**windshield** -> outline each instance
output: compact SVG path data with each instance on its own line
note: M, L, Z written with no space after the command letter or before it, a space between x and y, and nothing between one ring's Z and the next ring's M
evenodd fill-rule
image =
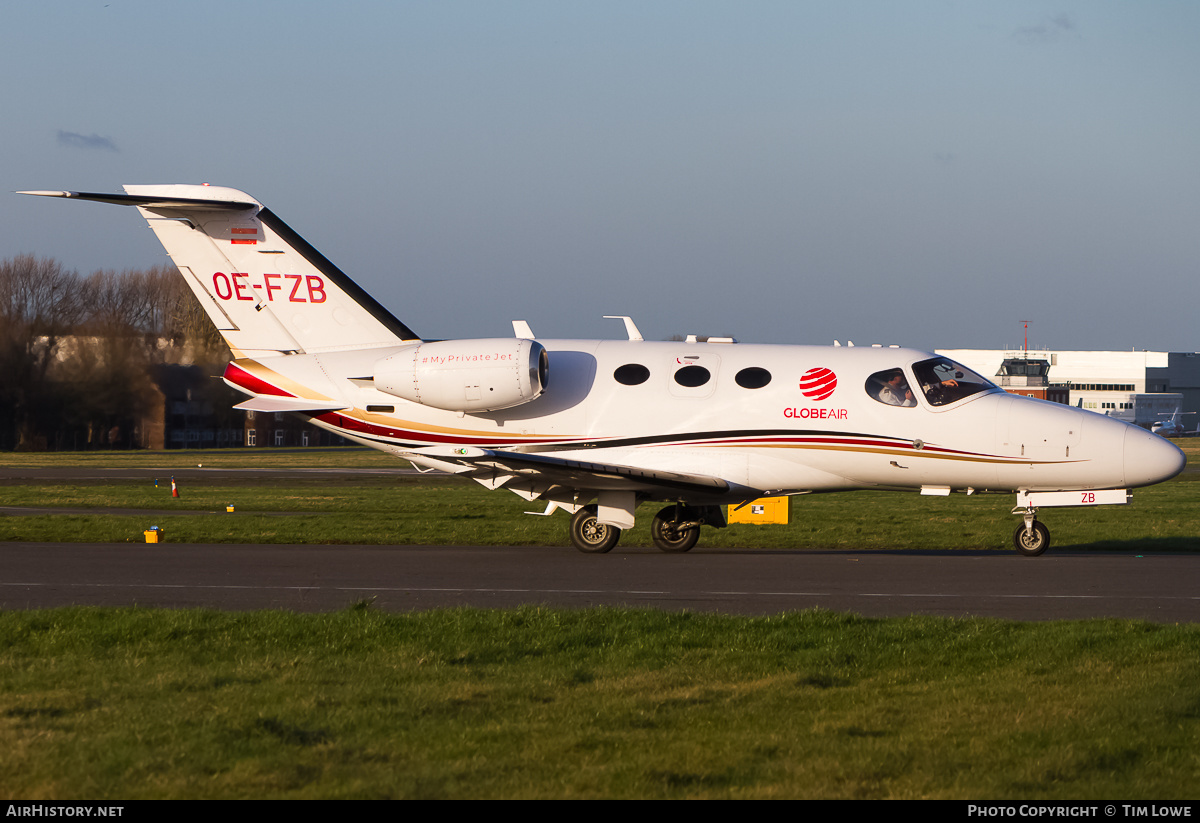
M962 365L943 357L939 357L914 364L912 368L917 381L928 402L934 406L948 405L968 396L997 388L993 383Z

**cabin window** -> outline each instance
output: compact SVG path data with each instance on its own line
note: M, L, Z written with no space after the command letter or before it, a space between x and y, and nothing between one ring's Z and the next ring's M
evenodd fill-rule
M735 381L740 387L748 389L756 389L764 387L770 383L772 376L770 372L765 369L758 367L748 367L738 372L735 377Z
M916 400L906 377L902 369L896 368L872 374L868 379L865 388L869 396L886 405L901 407L913 407L917 405Z
M677 370L674 375L675 382L684 387L693 388L701 386L707 383L711 379L711 374L709 370L701 366L694 365L690 365Z
M614 373L614 379L621 384L630 386L642 384L649 378L650 372L648 368L639 364L626 364L616 369Z
M988 391L997 388L993 383L962 365L943 357L939 357L914 364L912 368L918 384L930 404L934 406L942 406L950 404L974 394Z

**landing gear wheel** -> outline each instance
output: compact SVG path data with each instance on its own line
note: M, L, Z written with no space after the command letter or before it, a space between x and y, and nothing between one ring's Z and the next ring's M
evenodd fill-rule
M1019 524L1013 536L1015 549L1023 555L1032 557L1043 554L1050 547L1050 537L1048 529L1044 524L1035 520L1032 524L1032 529L1028 531L1024 523Z
M580 551L586 553L607 553L617 544L622 530L614 526L598 523L597 506L593 504L580 508L571 519L570 532L572 544Z
M694 520L695 511L683 506L669 506L658 512L651 525L652 539L655 547L664 552L671 553L683 553L693 548L698 541L700 529L697 524L689 528L677 529L675 524Z

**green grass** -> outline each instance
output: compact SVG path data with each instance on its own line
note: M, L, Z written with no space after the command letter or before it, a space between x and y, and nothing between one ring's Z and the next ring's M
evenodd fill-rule
M561 512L547 519L522 513L534 507L507 493L492 492L458 481L352 485L344 490L295 480L266 489L184 486L182 499L130 485L105 487L55 487L53 505L68 507L92 505L158 510L167 514L55 514L0 517L0 541L138 542L151 524L165 529L167 542L477 545L567 545L567 516ZM1008 496L930 498L884 491L794 498L789 526L735 525L723 530L704 529L700 547L762 549L1007 549L1018 519L1009 514L1013 500ZM1094 550L1200 551L1200 509L1196 505L1200 486L1179 484L1139 491L1130 506L1043 510L1041 517L1053 531L1054 549L1083 548ZM661 503L641 506L637 526L622 535L620 546L650 546L649 521ZM0 490L0 505L34 505L48 501L45 488ZM235 504L235 514L225 514L226 502Z
M388 616L360 606L338 614L312 615L78 609L0 613L0 795L30 799L431 797L452 798L781 798L1164 799L1193 797L1200 766L1200 629L1122 621L1022 624L990 620L918 618L876 620L817 611L759 619L625 610L455 610Z
M567 545L567 516L533 517L523 513L544 508L503 491L491 492L472 482L449 477L356 475L336 480L309 480L302 473L284 480L180 480L180 499L170 497L170 469L229 461L228 467L398 467L404 463L370 450L305 450L246 452L91 453L84 455L57 455L41 465L144 467L143 480L80 483L28 482L0 487L0 505L159 510L165 514L50 514L0 517L0 540L114 542L139 541L148 526L162 526L169 542L533 545ZM723 530L703 529L700 547L763 549L1008 549L1018 521L1011 513L1013 495L925 497L911 493L861 492L792 497L788 526L735 525ZM1199 551L1200 543L1200 467L1189 467L1177 480L1135 492L1131 505L1045 509L1039 515L1052 531L1053 548L1134 551ZM646 503L638 510L638 526L622 535L620 546L650 546L649 522L662 503ZM30 455L1 455L0 465L23 465ZM1195 459L1200 443L1181 441ZM234 515L224 513L228 502L236 506Z
M378 450L356 446L352 447L250 448L196 450L134 451L102 450L78 452L0 452L0 467L42 467L73 466L122 468L171 469L195 468L199 464L212 468L406 468L408 464Z

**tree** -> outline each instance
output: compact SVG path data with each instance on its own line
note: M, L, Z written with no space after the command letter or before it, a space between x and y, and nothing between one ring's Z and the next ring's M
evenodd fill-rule
M158 365L198 365L207 373L218 375L230 358L229 350L175 267L166 265L143 270L101 270L84 278L53 260L21 255L0 262L0 449L32 449L138 445L133 433L159 398L152 375Z
M46 446L39 434L44 428L40 423L61 418L63 407L57 388L47 380L48 371L56 359L62 339L72 331L83 315L85 303L78 273L64 269L56 260L36 258L32 255L20 255L0 262L0 447L32 449Z

